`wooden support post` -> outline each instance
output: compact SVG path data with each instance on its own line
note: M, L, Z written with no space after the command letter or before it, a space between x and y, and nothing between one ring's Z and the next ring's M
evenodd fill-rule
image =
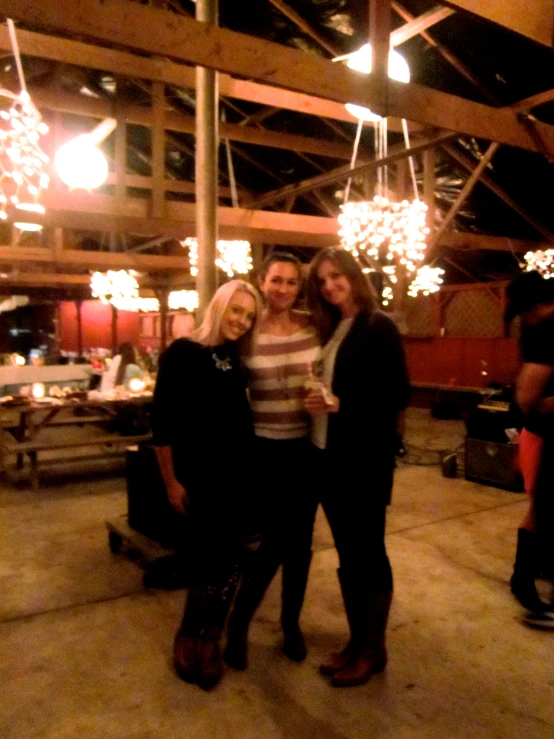
M126 120L124 115L123 84L121 78L117 78L116 120L114 156L115 162L115 195L117 199L124 199L127 194L127 190L125 182L126 174ZM154 128L151 135L154 136ZM152 184L153 188L155 184L153 180Z
M400 159L396 165L396 198L400 201L406 198L408 187L408 159Z
M53 229L52 249L54 262L61 261L63 256L64 240L64 230L59 227Z
M218 229L217 218L218 153L219 139L218 123L219 119L218 82L217 71L197 66L196 71L197 92L196 99L196 181L197 192L196 227L198 242L198 267L197 288L199 295L199 314L202 315L216 289L216 268L215 264ZM196 0L196 20L218 25L218 0Z
M117 354L118 346L118 332L117 328L118 312L117 308L113 305L111 305L112 316L111 325L111 346L112 356L115 356Z
M77 356L83 356L83 348L82 325L82 300L76 300L77 326Z
M369 39L372 49L372 73L378 80L382 80L385 89L384 104L385 110L383 111L376 108L375 112L383 116L387 116L388 96L387 90L388 76L388 62L390 47L391 15L391 7L390 0L369 0Z
M160 351L163 351L167 347L168 331L168 296L169 290L164 287L160 288L157 288L156 293L160 307Z
M434 148L430 148L424 151L423 156L424 182L424 200L428 207L427 218L427 226L430 230L429 238L433 240L433 234L435 226L435 211L436 207L435 202L436 180L435 171L435 164L436 160Z
M153 117L152 140L152 217L157 218L165 218L165 192L164 188L165 172L165 87L163 83L154 81L152 85L152 113Z

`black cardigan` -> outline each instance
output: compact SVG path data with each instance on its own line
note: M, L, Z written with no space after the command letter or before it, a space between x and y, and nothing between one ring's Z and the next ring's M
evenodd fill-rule
M363 460L374 454L383 454L390 461L397 447L397 435L396 430L398 413L409 405L410 390L404 350L401 338L395 324L384 313L378 312L369 317L362 313L358 314L337 352L332 384L333 393L341 400L339 413L329 415L327 449Z

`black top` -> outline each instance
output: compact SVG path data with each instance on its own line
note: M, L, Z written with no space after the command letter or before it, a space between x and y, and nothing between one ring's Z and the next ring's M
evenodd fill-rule
M533 363L552 366L554 369L554 319L550 318L535 325L526 324L522 326L521 341L521 355L524 363ZM540 436L552 436L554 432L554 414L541 414L532 410L525 419L524 426L527 430ZM554 395L554 374L548 382L541 397L548 397Z
M337 352L332 385L333 393L341 400L339 413L329 415L327 449L338 451L344 458L345 463L356 460L371 467L373 456L383 454L386 462L390 462L397 448L397 415L409 405L410 389L403 345L398 330L390 318L383 313L377 312L371 317L361 313L357 316Z
M253 430L244 377L237 354L235 342L231 342L215 347L206 347L183 337L174 341L160 356L153 406L153 442L155 446L171 446L176 477L186 486L201 481L203 488L211 480L216 486L229 479L230 470L237 469L237 477L250 455L250 445L253 438Z

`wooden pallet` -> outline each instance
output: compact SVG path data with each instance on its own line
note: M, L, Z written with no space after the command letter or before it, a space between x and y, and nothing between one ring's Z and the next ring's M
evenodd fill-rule
M173 555L177 552L172 549L168 549L158 542L137 531L129 526L127 516L123 515L113 521L106 521L106 526L108 530L108 545L111 551L115 553L122 551L136 559L139 559L146 564L153 564L160 558Z

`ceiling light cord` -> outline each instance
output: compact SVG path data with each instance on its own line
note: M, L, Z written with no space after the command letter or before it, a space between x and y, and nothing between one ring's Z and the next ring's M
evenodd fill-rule
M14 55L19 78L21 91L27 92L25 80L17 41L15 31L15 27L12 19L7 18L7 22L11 44Z

